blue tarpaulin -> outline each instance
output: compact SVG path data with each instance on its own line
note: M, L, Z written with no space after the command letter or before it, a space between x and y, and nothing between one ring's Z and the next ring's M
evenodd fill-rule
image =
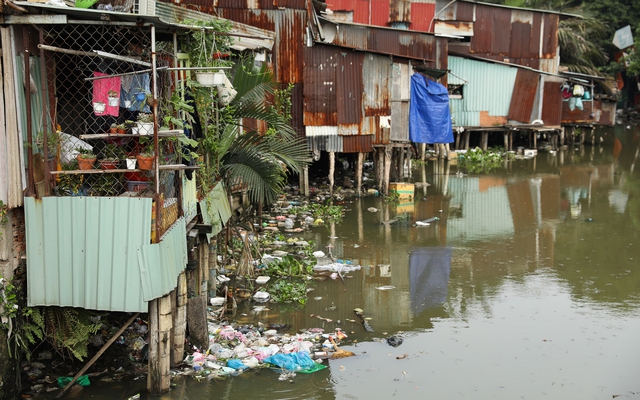
M454 141L452 130L451 116L449 106L449 97L447 88L436 82L427 79L422 74L416 73L411 76L411 94L409 118L409 125L410 141L417 143L450 143Z

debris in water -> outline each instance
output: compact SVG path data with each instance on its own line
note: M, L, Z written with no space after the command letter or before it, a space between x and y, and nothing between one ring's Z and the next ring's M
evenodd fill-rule
M385 291L395 289L395 286L390 285L386 285L384 286L376 287L377 290Z
M400 356L396 356L396 359L404 359L408 357L408 354L406 353Z
M386 339L387 344L393 347L397 347L403 343L403 339L395 336L392 336Z

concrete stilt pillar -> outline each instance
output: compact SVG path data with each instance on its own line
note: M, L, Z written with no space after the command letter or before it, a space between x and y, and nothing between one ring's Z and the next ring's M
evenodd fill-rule
M187 298L187 282L185 273L183 270L178 277L178 282L176 290L175 303L175 310L173 316L173 341L171 363L172 368L177 365L183 360L186 331L186 320Z

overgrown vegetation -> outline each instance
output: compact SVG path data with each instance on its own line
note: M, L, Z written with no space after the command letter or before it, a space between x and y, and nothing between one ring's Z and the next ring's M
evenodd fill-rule
M10 281L0 277L0 318L1 326L7 333L10 356L17 357L19 353L24 354L27 359L31 359L31 350L44 342L48 343L62 358L75 358L82 361L88 354L87 345L91 336L97 333L102 324L92 322L90 318L94 313L84 309L53 307L27 307L22 305L21 296L22 287L15 285Z
M325 221L341 222L344 211L344 207L339 205L333 205L329 199L325 204L321 204L315 203L307 205L301 206L296 206L292 208L289 212L293 214L309 213L314 219L321 219Z
M500 149L488 149L486 152L479 148L469 150L465 153L460 154L459 163L459 167L466 170L469 173L486 173L499 168L503 167L505 160L512 160L515 156L511 153L506 153Z

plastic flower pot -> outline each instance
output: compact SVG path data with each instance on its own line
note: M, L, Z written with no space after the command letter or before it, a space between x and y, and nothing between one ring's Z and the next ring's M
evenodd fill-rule
M88 158L84 158L79 155L76 158L78 162L79 169L82 170L88 170L93 169L96 159L96 157Z
M137 160L134 158L128 158L126 159L127 169L131 169L129 170L135 169Z
M109 96L108 101L109 106L113 106L114 107L119 105L119 97L110 97Z
M101 102L96 102L94 103L93 104L93 108L95 112L95 113L100 114L104 113L106 109L106 107L105 103Z
M155 156L146 156L140 154L136 156L138 164L138 169L143 170L150 170L153 168Z
M196 72L196 81L203 86L208 87L222 84L224 81L224 72L217 71L219 72Z

